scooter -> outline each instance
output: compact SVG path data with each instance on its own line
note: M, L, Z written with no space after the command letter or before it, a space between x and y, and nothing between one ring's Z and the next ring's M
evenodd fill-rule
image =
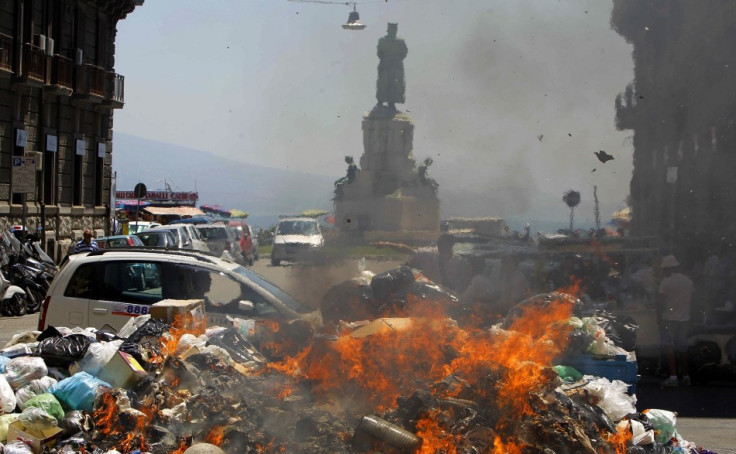
M0 314L8 316L21 316L26 314L27 310L27 296L25 291L20 287L11 283L6 277L4 272L0 272Z
M6 274L6 270L10 263L10 258L6 249L9 244L5 243L0 247L0 315L13 316L18 316L25 315L27 311L27 296L25 291L18 285L14 285ZM4 235L2 239L7 239Z

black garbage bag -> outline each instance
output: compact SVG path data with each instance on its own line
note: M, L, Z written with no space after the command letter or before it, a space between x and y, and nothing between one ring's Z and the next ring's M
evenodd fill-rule
M328 325L335 325L340 321L349 321L366 320L374 318L378 315L375 309L376 305L373 296L373 291L369 285L357 279L351 279L335 285L329 289L322 299L320 306L324 322Z
M125 353L129 354L135 358L139 363L146 371L151 372L155 367L149 363L146 355L142 346L138 343L130 342L126 341L121 344L118 350Z
M67 367L72 363L83 358L92 341L91 337L81 334L74 334L63 337L48 337L42 340L39 344L35 354L44 359L44 362L50 367Z
M599 326L606 332L606 336L616 345L628 351L633 350L636 344L638 325L631 317L620 315L616 315L603 310L596 310L594 316Z
M405 292L408 288L415 280L412 270L407 266L401 266L401 267L386 271L375 275L372 279L370 285L375 299L380 300L389 298L392 294Z
M169 325L161 320L151 318L143 324L132 334L126 339L126 343L139 343L142 341L146 342L146 338L151 338L157 340L169 329Z
M40 342L48 338L58 337L62 337L62 336L61 332L57 330L54 326L48 326L43 332L37 336L36 341Z
M95 426L92 416L88 412L79 410L74 410L66 413L63 419L60 421L59 426L62 430L62 438L68 438L78 434L86 434L92 432Z
M570 333L568 338L569 340L563 356L574 356L581 353L585 353L590 345L594 340L594 336L582 328L574 328Z

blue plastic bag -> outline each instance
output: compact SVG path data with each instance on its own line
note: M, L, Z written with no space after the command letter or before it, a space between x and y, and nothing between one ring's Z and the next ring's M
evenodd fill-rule
M5 366L10 360L10 358L0 355L0 373L4 373L5 371Z
M106 391L106 388L112 388L111 385L85 372L80 372L59 382L51 387L48 392L52 394L64 405L72 410L83 410L92 411L95 398L100 393Z

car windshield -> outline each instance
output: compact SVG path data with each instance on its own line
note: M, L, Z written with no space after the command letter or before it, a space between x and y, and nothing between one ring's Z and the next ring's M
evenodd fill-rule
M278 224L277 231L278 234L287 235L311 235L319 233L318 227L315 222L305 221L282 221Z
M144 232L140 233L135 234L141 241L145 246L149 246L154 247L161 246L165 245L165 238L169 232L158 232L160 233L152 232Z
M287 306L297 312L302 313L312 312L295 298L280 288L253 271L241 266L237 266L232 269L234 272L243 276L257 285L263 288L269 293L274 295Z

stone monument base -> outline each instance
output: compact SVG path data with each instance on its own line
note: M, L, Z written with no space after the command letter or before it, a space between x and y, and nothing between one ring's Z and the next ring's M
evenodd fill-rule
M380 198L371 198L344 200L337 200L335 204L335 224L340 230L346 232L364 233L370 231L390 231L399 236L403 236L411 232L422 232L435 237L439 234L439 201L435 198L425 198L402 195L400 191L396 193Z

